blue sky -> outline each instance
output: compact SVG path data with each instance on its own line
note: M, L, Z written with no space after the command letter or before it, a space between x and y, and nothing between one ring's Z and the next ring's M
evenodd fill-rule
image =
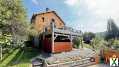
M110 17L114 19L117 25L119 25L118 20L119 22L119 17L118 12L119 14L119 8L116 6L119 6L119 0L23 0L23 3L27 10L28 15L29 19L30 19L33 13L38 13L46 10L45 9L45 8L49 8L51 10L55 10L62 19L63 19L67 26L73 27L74 28L78 30L82 30L84 32L90 31L93 32L102 32L106 30L107 21Z

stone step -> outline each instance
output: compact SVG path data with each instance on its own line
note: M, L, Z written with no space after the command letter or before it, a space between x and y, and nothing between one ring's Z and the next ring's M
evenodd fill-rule
M90 65L95 64L95 62L90 61L90 58L86 58L84 59L83 59L76 61L69 62L56 64L51 65L47 65L47 67L65 67L63 66L67 67L65 66L69 67L73 67L77 66L75 67L79 66L82 67Z

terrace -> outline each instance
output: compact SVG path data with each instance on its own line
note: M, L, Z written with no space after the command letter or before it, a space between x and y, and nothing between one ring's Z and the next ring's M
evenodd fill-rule
M75 66L85 66L98 63L99 59L99 58L98 54L97 56L95 52L90 49L86 48L82 48L80 49L73 49L72 51L68 52L64 52L56 54L43 53L40 55L36 57L31 60L32 61L36 59L41 59L44 61L41 63L44 63L43 66L50 67L57 67L57 66L61 67L64 66L62 67L66 66L64 67ZM33 65L35 65L34 63Z

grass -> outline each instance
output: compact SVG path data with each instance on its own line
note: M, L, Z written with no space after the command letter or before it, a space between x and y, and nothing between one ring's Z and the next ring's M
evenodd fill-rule
M11 62L10 66L17 67L30 67L31 65L31 61L30 60L34 57L36 56L40 53L37 49L30 48L26 49L23 53L23 51L19 53L21 54L17 55L19 56L17 59L12 61L12 62L18 62L16 64L12 64ZM16 61L16 60L17 60L18 61Z
M9 62L13 61L12 60L20 50L18 49L16 49L16 51L15 49L13 53L10 54L12 55L10 55L1 62L0 67L6 67L9 63Z
M15 49L16 48L13 48L9 50L5 53L3 53L3 56L1 61L0 62L7 58L10 54L12 54Z
M11 67L31 67L31 61L30 61L33 57L37 56L40 52L36 49L30 48L25 49L27 50L22 51L19 49L14 50L13 53L12 53L5 59L1 62L0 67L8 67L6 66Z

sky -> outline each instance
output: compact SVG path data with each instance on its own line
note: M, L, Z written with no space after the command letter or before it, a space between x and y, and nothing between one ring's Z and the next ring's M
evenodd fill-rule
M107 25L107 20L110 18L112 18L119 27L119 6L118 8L119 4L119 0L23 0L23 3L27 11L27 14L29 19L30 21L30 19L34 12L35 13L39 13L45 11L46 8L48 8L51 10L56 11L57 14L58 12L58 14L63 20L66 24L66 26L68 26L78 30L80 30L84 32L102 32L106 31Z

